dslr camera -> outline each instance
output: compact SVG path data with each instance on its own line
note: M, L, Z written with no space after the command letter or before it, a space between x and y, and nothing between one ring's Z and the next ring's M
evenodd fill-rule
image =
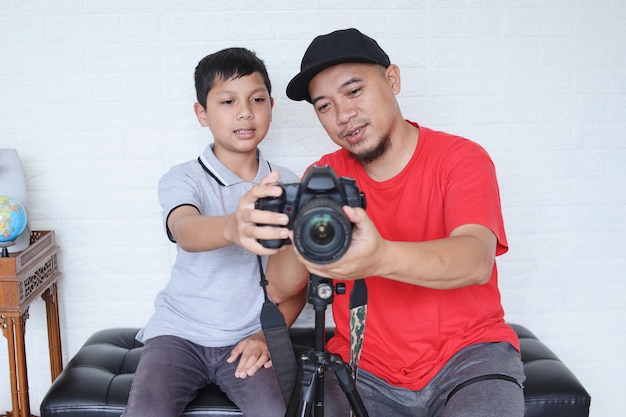
M314 166L309 169L300 183L291 183L279 184L283 190L282 196L260 198L255 204L256 208L285 214L289 217L288 228L293 231L293 241L298 251L305 259L317 264L331 263L343 256L350 246L353 225L342 211L344 205L365 208L365 196L358 188L354 179L343 177L339 179L333 169L327 166ZM279 248L286 244L292 244L291 239L278 239L274 240L258 240L266 248Z

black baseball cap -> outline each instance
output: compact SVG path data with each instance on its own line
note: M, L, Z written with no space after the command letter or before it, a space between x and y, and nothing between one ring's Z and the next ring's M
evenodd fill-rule
M355 28L339 30L317 37L311 42L302 59L300 71L289 83L286 90L287 96L291 99L297 101L305 100L311 103L311 99L308 89L310 81L321 71L331 66L343 63L369 63L383 65L386 69L390 64L390 60L387 54L383 51L375 40L365 35Z

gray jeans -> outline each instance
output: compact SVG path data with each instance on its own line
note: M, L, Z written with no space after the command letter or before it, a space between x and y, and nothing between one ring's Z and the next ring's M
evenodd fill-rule
M273 369L260 368L253 376L242 379L235 378L235 370L239 361L230 364L226 362L233 347L211 348L200 346L180 338L171 336L162 336L147 340L145 344L133 381L127 406L122 417L175 417L181 415L185 407L195 396L198 390L211 383L216 384L240 409L246 417L283 417L286 409L282 395Z
M523 417L524 411L523 383L525 378L519 354L509 343L484 343L469 347L457 353L424 389L416 391L395 387L370 373L359 369L357 381L357 389L370 417L392 416L397 417ZM349 416L349 404L332 373L325 373L324 416L345 417Z

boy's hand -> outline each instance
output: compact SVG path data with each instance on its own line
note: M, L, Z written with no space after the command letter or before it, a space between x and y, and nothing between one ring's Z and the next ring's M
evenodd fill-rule
M282 226L286 226L289 220L286 214L255 209L255 204L258 199L265 197L276 197L280 196L282 192L282 188L277 185L279 178L279 173L275 171L271 173L263 179L261 185L255 186L240 198L237 210L231 218L232 220L230 228L231 237L231 241L258 255L271 255L282 249L269 249L262 246L258 241L260 239L268 240L273 239L284 239L288 237L288 229L284 227L260 226L260 224Z
M261 331L241 341L232 349L230 357L227 360L228 363L232 363L239 357L239 363L234 374L236 378L245 378L253 375L262 367L269 368L273 365L270 359L269 350L263 332Z

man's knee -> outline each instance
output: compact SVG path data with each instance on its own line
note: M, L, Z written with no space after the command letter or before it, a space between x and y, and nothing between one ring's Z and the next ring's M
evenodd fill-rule
M524 413L524 402L523 389L516 380L509 378L488 378L478 379L462 386L449 395L445 405L443 417L523 417Z

